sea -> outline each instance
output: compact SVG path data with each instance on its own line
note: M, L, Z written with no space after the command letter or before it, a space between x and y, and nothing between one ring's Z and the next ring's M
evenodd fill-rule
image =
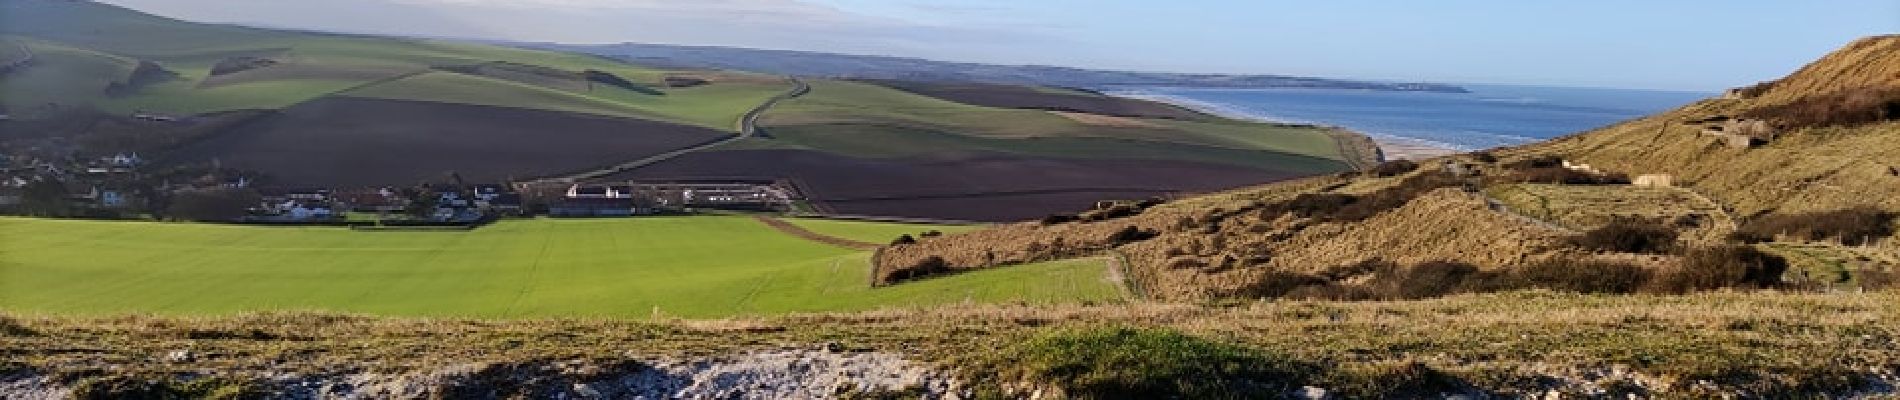
M1462 151L1468 151L1527 143L1572 134L1663 111L1716 95L1711 93L1647 90L1501 85L1461 85L1471 93L1406 92L1338 89L1225 89L1157 87L1127 88L1111 91L1115 95L1165 101L1231 117L1290 123L1338 126L1381 139Z

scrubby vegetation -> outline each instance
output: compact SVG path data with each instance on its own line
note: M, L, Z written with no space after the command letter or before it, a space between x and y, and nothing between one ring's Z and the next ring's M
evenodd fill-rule
M1806 96L1790 102L1752 109L1742 114L1744 117L1771 121L1785 128L1795 128L1837 126L1851 126L1900 119L1900 88L1863 87L1825 94Z
M1679 233L1672 227L1655 221L1630 218L1618 218L1603 226L1584 232L1572 241L1581 248L1607 252L1649 254L1665 254L1675 249Z
M1062 397L1086 399L1187 398L1279 398L1318 375L1318 368L1287 356L1186 335L1172 330L1111 327L1101 328L1056 330L1042 333L988 356L991 360L984 368L1000 375L1006 381L1026 382L1058 389Z
M1770 242L1780 236L1788 236L1804 240L1816 241L1831 240L1848 245L1860 245L1894 235L1895 213L1869 207L1858 207L1842 210L1792 214L1772 214L1748 220L1731 237L1737 240L1749 243Z
M1355 195L1336 193L1306 193L1284 202L1269 205L1263 208L1260 215L1262 220L1273 219L1282 213L1328 221L1362 221L1382 212L1403 206L1415 198L1433 190L1449 187L1463 187L1466 182L1445 172L1434 172L1412 176L1393 186L1367 195Z
M254 381L259 374L312 378L348 370L417 377L402 382L437 394L488 388L501 397L511 391L484 384L496 372L520 373L520 382L558 381L565 374L626 371L616 366L670 357L740 354L759 349L831 347L848 352L893 352L958 372L976 397L1027 397L1035 390L1078 397L1122 388L1096 398L1272 398L1324 391L1330 398L1409 398L1461 394L1471 397L1539 398L1554 390L1565 397L1624 396L1715 398L1767 393L1797 397L1848 397L1879 386L1882 372L1900 369L1900 330L1889 321L1900 320L1893 293L1849 296L1775 293L1711 293L1692 296L1638 297L1516 292L1405 302L1242 302L1225 306L1136 304L1077 307L975 306L707 321L393 319L329 314L262 314L207 318L135 316L103 318L35 317L25 322L42 335L0 338L16 367L55 376L83 376L99 382L87 390L158 386L177 387L184 376L206 387L236 389L300 383ZM286 339L193 339L192 331L240 331L253 329ZM155 356L179 349L212 356L172 363ZM129 379L152 380L150 384L116 385Z
M1788 264L1785 259L1744 246L1716 246L1684 249L1673 256L1681 262L1662 268L1651 267L1617 259L1574 256L1555 256L1503 269L1489 270L1460 262L1432 261L1408 266L1377 259L1328 269L1317 273L1275 271L1231 294L1236 297L1352 301L1381 300L1415 300L1459 294L1535 289L1582 293L1625 294L1682 294L1721 289L1762 289L1780 287Z
M1418 169L1419 165L1415 162L1408 160L1395 160L1382 163L1375 167L1370 172L1374 175L1380 177L1391 177L1409 173Z

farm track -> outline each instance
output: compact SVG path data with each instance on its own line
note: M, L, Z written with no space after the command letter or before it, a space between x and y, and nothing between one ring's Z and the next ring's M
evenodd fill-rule
M786 78L794 87L786 92L773 97L750 110L736 123L736 135L723 139L711 141L615 165L609 167L580 173L536 180L529 183L570 183L601 178L670 160L691 153L706 150L756 136L758 131L757 120L766 112L781 102L802 96L810 91L810 86L804 82L795 78Z
M817 233L779 219L765 216L755 216L754 219L774 229L786 234L812 241L855 250L873 250L879 248L877 244L829 236Z

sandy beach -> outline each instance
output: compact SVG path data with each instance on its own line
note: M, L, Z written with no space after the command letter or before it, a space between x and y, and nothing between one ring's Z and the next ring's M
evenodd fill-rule
M1440 143L1416 139L1366 134L1362 132L1355 132L1373 139L1385 160L1418 160L1466 152ZM1205 113L1232 119L1272 123L1304 124L1303 122L1281 121L1260 117L1220 104L1173 96L1138 93L1112 93L1107 93L1113 96L1167 103ZM1351 131L1342 127L1328 126L1333 128Z

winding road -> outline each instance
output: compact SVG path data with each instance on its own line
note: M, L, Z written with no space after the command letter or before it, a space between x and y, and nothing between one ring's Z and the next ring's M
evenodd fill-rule
M528 184L559 183L569 184L590 179L595 179L643 167L665 161L690 153L705 150L756 136L758 129L758 119L773 107L784 101L805 95L811 90L810 86L799 79L787 77L787 81L793 85L792 89L773 97L750 110L736 123L735 129L737 134L731 137L675 150L590 171L575 174L539 179Z

